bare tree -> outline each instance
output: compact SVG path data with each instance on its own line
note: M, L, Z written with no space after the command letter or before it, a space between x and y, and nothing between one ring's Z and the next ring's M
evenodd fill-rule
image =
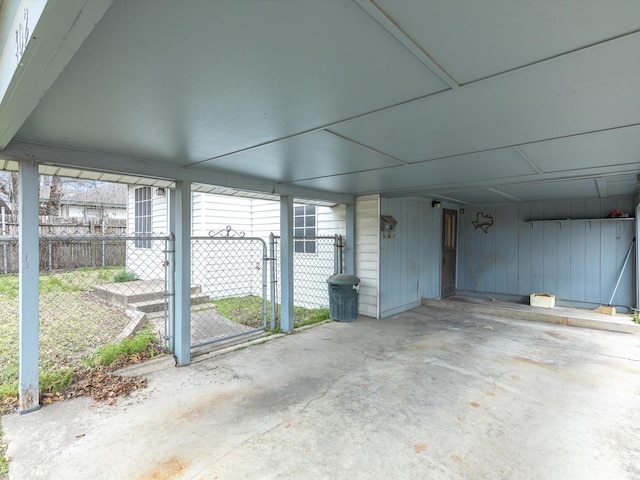
M10 205L12 197L12 180L10 172L0 172L0 207L4 207L6 212L11 215L12 209Z
M58 215L60 211L61 200L64 195L62 189L63 183L61 178L56 175L49 177L43 177L43 185L40 191L44 191L48 185L49 194L47 201L40 208L40 215Z

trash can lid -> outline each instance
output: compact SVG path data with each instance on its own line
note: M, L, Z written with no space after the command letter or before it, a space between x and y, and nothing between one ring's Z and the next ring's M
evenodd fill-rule
M327 278L327 282L331 284L346 285L359 285L359 279L357 276L346 274L337 274Z

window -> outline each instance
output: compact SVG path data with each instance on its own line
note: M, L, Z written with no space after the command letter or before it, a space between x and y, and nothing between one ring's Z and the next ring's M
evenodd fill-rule
M140 248L151 248L151 240L139 237L150 237L152 228L152 191L151 187L139 187L135 189L134 210L134 225L135 247Z
M294 253L316 253L316 241L314 237L316 236L316 206L308 205L294 205Z

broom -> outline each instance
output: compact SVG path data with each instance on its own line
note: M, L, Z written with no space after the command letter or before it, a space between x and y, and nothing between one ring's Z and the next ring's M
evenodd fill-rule
M608 304L599 306L594 312L610 315L616 315L616 310L613 304L613 300L621 280L623 274L627 266L634 245L637 237L634 237L628 250L621 270L619 274L612 294Z

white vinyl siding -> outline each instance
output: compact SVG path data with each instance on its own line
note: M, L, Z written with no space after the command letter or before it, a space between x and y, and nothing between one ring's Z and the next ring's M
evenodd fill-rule
M380 209L380 199L378 195L368 195L356 198L356 242L357 246L356 253L356 275L360 278L359 301L359 306L358 310L360 314L379 318L379 312L378 298L379 284L380 235L379 227Z

